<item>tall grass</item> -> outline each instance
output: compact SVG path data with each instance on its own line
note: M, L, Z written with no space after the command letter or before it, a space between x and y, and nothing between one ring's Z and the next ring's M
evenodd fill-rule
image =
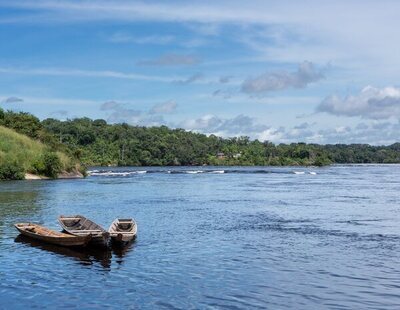
M35 163L39 162L45 153L51 151L47 146L26 136L20 134L11 129L0 126L0 166L12 163L22 167L25 172L35 173ZM62 169L69 171L74 168L74 163L68 156L58 151L57 155L60 160Z

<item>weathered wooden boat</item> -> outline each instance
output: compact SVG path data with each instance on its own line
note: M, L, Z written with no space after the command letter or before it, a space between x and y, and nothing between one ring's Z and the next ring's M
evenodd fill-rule
M55 231L39 225L31 223L18 223L14 225L18 231L23 235L45 242L61 246L86 246L92 237L90 235L82 236L76 236L60 232Z
M109 241L109 233L103 228L99 225L83 216L82 215L66 216L61 215L58 219L60 224L65 231L70 234L77 236L84 236L91 235L91 244L101 245L103 246L107 246Z
M136 236L137 232L137 226L136 222L132 219L115 219L109 228L108 232L109 232L111 239L113 242L124 243L128 243L134 240Z

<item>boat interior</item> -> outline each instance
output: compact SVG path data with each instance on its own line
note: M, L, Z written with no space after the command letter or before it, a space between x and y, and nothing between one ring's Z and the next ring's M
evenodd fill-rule
M61 219L65 226L72 230L98 230L100 231L99 227L96 223L92 222L87 219L83 219L78 217L74 218L61 218Z
M129 231L133 228L133 224L132 221L128 220L119 220L115 228L118 231Z

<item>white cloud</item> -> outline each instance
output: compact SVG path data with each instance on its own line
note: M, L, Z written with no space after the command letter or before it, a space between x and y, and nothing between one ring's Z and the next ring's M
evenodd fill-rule
M200 58L196 56L192 55L167 54L159 57L155 59L144 60L140 61L136 64L146 66L185 66L197 64L201 62Z
M233 77L234 76L229 76L230 75L226 76L222 76L219 78L219 82L222 84L225 84L230 82Z
M56 110L58 111L54 111L50 113L50 115L56 117L60 117L62 119L66 119L69 114L70 113L66 110Z
M37 10L48 13L46 20L57 21L56 15L65 16L63 22L68 21L88 21L105 20L136 21L155 20L159 21L182 22L214 23L225 22L245 22L251 20L254 22L261 22L276 21L276 17L271 14L265 14L262 10L258 11L254 10L254 6L247 5L246 8L237 3L229 5L226 2L216 3L212 5L194 2L190 3L174 2L170 2L166 4L162 2L155 2L151 3L139 2L101 1L54 1L42 0L30 1L25 1L12 3L3 1L0 5L4 7L8 7Z
M344 66L363 77L360 73L373 68L375 76L390 74L399 78L395 69L400 62L397 52L400 48L400 42L398 38L400 2L387 0L377 1L362 1L362 9L358 0L342 0L326 2L311 0L305 5L300 1L267 1L257 0L249 2L224 0L215 2L192 1L188 2L175 1L129 2L96 0L90 1L81 1L63 0L59 1L41 0L10 1L0 0L0 6L15 8L16 14L0 22L55 23L96 22L100 20L130 22L149 21L179 23L192 29L200 29L196 32L205 35L219 35L222 39L224 25L235 26L232 37L254 50L258 55L251 55L252 59L258 58L266 62L276 62L297 63L303 59L311 59L317 63L333 62L335 66ZM198 41L203 38L193 38ZM121 36L121 40L128 39ZM258 30L257 35L252 35Z
M312 62L305 61L299 65L297 71L293 72L276 72L266 73L254 78L250 78L244 81L242 85L242 91L251 94L275 91L280 90L291 88L304 88L309 84L320 80L324 77L321 71L316 69Z
M398 134L400 131L400 123L382 122L377 122L370 124L360 123L354 126L346 126L330 127L321 129L315 124L309 124L305 126L300 125L289 128L279 127L281 128L269 128L259 133L252 136L253 137L263 141L267 140L275 143L294 143L299 142L325 144L336 144L340 143L345 144L362 144L383 145L387 145L395 143L398 141Z
M107 121L114 123L127 123L132 125L143 126L155 126L168 125L174 128L173 124L169 124L162 115L171 113L175 111L177 104L173 101L169 101L162 103L154 105L149 111L138 110L130 108L130 105L126 103L121 103L114 101L109 101L100 105L100 110L108 112Z
M178 84L184 85L189 84L196 82L197 82L204 79L204 75L201 73L197 73L188 77L188 78L176 80L174 82Z
M14 100L6 102L7 101L2 101L5 103L12 104L19 103L25 105L23 106L31 107L34 105L53 105L76 106L88 106L97 105L99 102L94 100L80 99L56 98L52 97L32 97L23 95L23 96L14 97L18 99L22 97L24 98L20 100ZM14 98L9 96L8 98Z
M177 103L174 101L165 101L167 102L160 103L155 105L150 109L149 114L164 114L171 113L175 112L177 107Z
M256 0L249 2L225 0L211 2L197 1L185 2L179 1L123 2L114 0L82 1L63 0L59 1L41 0L9 1L1 0L0 5L17 9L17 13L1 21L7 23L14 22L37 23L50 22L54 23L95 22L101 20L131 22L145 21L193 23L192 28L198 26L200 32L212 34L218 33L218 29L221 25L230 24L244 26L243 34L250 35L246 30L247 25L258 25L265 28L265 40L250 40L259 51L270 60L298 62L299 57L321 62L345 60L350 64L361 58L365 60L379 60L388 64L399 63L397 51L400 44L398 38L400 3L393 0L367 1L349 0L327 1L309 0L306 5L301 1L268 1Z
M2 102L8 104L6 103L10 104L8 103L14 103L23 102L24 100L20 98L13 96L11 97L9 97L3 100Z
M268 128L257 134L256 133L256 138L261 141L269 141L275 143L281 143L284 138L284 128L278 128L280 129L272 128Z
M224 99L229 99L233 97L233 92L228 90L225 90L219 89L217 90L216 90L212 93L213 97L220 97Z
M210 44L210 40L205 38L201 36L192 36L188 38L184 37L180 37L175 35L160 35L156 34L144 36L132 34L127 32L117 32L110 35L106 38L107 41L118 44L126 44L149 45L175 45L180 46L186 48L196 48Z
M103 111L110 111L110 113L107 120L112 123L122 123L137 124L141 121L142 112L138 110L131 109L125 104L120 103L113 101L109 101L104 103L99 107Z
M155 75L149 75L116 71L87 70L81 69L59 68L24 68L0 67L0 73L19 75L38 76L49 76L72 77L100 78L119 79L166 83L185 84L197 83L202 84L219 84L217 76L206 79L202 73L196 73L188 77L172 75L161 76Z
M146 75L134 73L128 73L116 71L109 71L87 70L78 69L60 68L14 68L0 67L0 73L14 74L23 75L46 76L73 76L77 77L112 78L120 79L137 80L147 81L164 82L168 83L173 82L181 77L169 77Z
M380 122L369 124L361 123L351 127L349 126L340 126L336 128L329 128L316 131L321 136L320 143L328 143L332 144L343 143L348 144L353 143L362 144L385 145L394 144L392 143L398 142L398 134L400 130L400 123Z
M222 123L221 119L214 115L209 114L201 117L197 119L190 119L186 120L180 124L181 127L188 130L199 131L206 132L211 130L212 131L216 128Z
M128 33L122 32L117 32L113 34L107 39L111 42L116 43L127 43L144 44L163 45L171 43L175 40L175 37L170 35L158 35L140 36L136 36Z
M212 114L208 114L196 119L188 119L177 126L188 130L201 132L208 134L213 134L226 137L233 136L241 136L243 135L252 136L256 133L267 129L267 126L262 125L257 123L256 119L245 115L239 115L235 117L231 118L221 118Z
M219 24L215 23L197 23L195 24L186 24L187 27L194 32L204 36L215 36L219 35L221 31L221 27Z
M317 112L324 112L339 116L357 116L368 119L386 119L393 118L400 119L400 88L392 87L386 87L381 89L370 86L366 86L359 94L342 97L335 95L333 95L326 98L317 106Z
M368 1L369 9L355 11L359 6L359 1L338 1L334 3L325 3L321 6L319 1L309 1L309 6L287 0L283 1L268 2L257 0L245 4L241 1L221 1L212 3L200 1L195 1L183 3L179 1L171 1L167 3L159 1L147 2L122 2L113 0L83 1L62 0L58 1L40 0L26 0L16 2L2 1L0 6L42 11L61 14L73 21L88 20L118 20L129 21L148 20L169 21L173 22L180 21L189 21L204 24L205 33L216 33L214 23L256 23L265 24L283 22L310 23L318 21L326 23L327 14L331 19L338 16L330 16L336 12L342 12L340 18L345 22L353 21L354 13L358 16L373 17L395 17L394 13L383 9L382 4L378 5L376 2ZM396 2L390 1L383 1L389 4L396 7ZM315 14L315 8L319 8L320 14ZM360 20L360 24L364 24L365 20Z
M103 111L112 110L116 110L124 107L123 106L121 103L120 103L113 101L108 101L104 103L100 106L100 109Z

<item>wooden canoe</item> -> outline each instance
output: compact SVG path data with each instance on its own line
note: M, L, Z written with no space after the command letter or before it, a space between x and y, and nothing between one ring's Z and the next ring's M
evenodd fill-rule
M31 223L18 223L14 225L18 231L23 235L45 242L57 245L64 246L86 246L91 239L91 235L85 236L76 236L60 232L55 231L39 225Z
M103 228L99 225L92 221L81 215L65 216L61 215L58 219L60 224L64 230L68 233L72 235L79 236L86 236L91 235L91 243L98 245L107 246L109 241L109 233Z
M123 243L127 243L135 239L137 232L137 226L136 222L132 219L115 219L111 225L108 231L113 242L114 241L115 241Z

